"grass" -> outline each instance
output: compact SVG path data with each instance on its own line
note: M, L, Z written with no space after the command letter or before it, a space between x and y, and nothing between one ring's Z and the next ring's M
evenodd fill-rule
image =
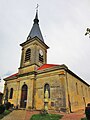
M30 120L58 120L63 117L63 115L53 114L47 114L43 115L39 114L36 114L32 115L32 116Z
M11 111L9 110L5 110L4 113L0 114L0 119L1 119L5 116L9 114Z

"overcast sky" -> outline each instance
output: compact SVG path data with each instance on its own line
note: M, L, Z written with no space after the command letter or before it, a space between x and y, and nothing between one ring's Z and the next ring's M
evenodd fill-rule
M3 87L4 81L3 83L3 78L17 72L20 65L21 49L22 48L18 45L21 43L25 41L30 31L33 24L33 20L35 16L35 8L38 2L39 6L39 23L44 39L45 43L51 48L49 49L48 50L48 63L51 64L65 64L72 71L84 80L89 84L90 84L90 39L88 35L86 36L84 35L86 31L86 28L89 27L90 29L90 0L0 0L0 75L1 79L0 86L0 91L3 91Z

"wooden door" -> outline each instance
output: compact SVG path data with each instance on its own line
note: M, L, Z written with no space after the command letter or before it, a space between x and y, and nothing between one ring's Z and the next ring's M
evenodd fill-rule
M20 107L22 108L26 108L27 100L27 93L28 89L27 85L23 85L22 87L21 96Z

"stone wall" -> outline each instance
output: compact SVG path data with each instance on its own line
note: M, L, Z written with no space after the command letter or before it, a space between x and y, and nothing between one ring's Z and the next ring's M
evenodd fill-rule
M88 85L87 85L77 78L68 73L67 74L68 88L69 95L70 99L69 97L70 100L71 108L72 111L75 111L79 109L84 109L87 103L90 102L90 89Z
M36 109L43 109L44 107L44 86L46 83L50 85L50 91L49 106L48 104L49 109L55 109L59 110L61 107L65 107L66 106L65 102L66 104L65 98L66 100L65 95L65 78L64 78L65 76L60 74L61 71L59 70L55 71L50 72L37 75L36 84L36 95L35 99Z

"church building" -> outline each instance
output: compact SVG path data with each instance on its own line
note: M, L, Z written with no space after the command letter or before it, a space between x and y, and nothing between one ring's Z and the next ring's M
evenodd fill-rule
M36 11L36 13L33 25L31 30L25 42L21 43L20 45L22 48L20 66L18 69L18 73L12 75L6 78L4 78L5 83L4 88L4 99L3 97L4 102L7 101L14 105L15 107L18 106L18 108L21 108L39 110L44 109L46 102L49 110L58 110L65 111L69 110L69 112L73 112L80 109L84 109L86 105L86 104L90 102L90 85L74 73L64 64L60 65L52 64L47 64L47 49L49 49L48 45L46 45L44 40L39 26L38 11ZM48 101L45 101L45 95L46 89L48 92Z

